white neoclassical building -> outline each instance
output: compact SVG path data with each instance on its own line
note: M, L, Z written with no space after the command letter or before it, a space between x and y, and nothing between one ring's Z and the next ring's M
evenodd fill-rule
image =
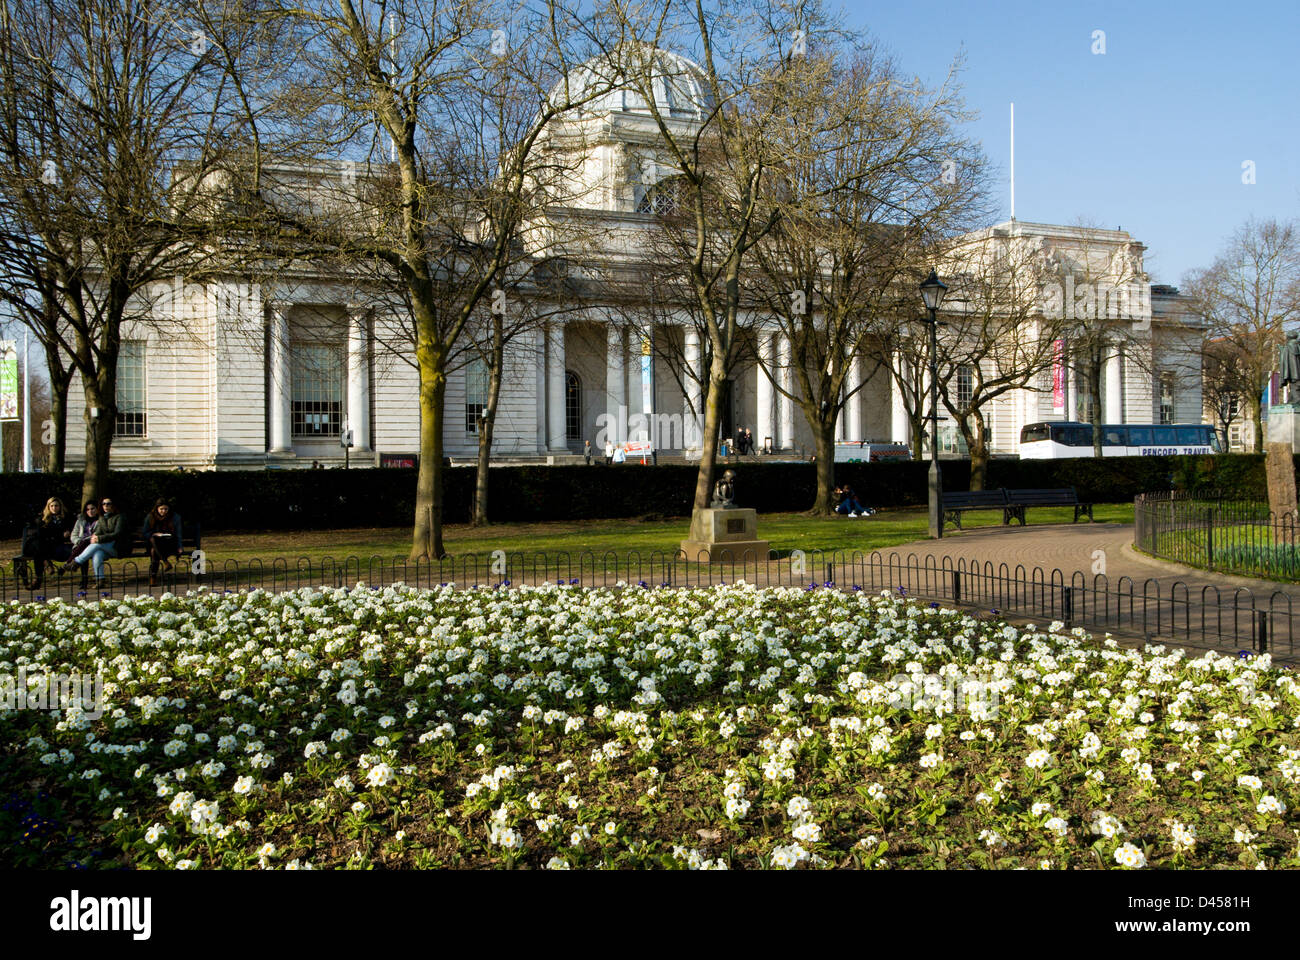
M257 284L238 277L196 286L179 279L154 302L152 322L124 326L112 467L225 469L333 465L344 459L339 437L351 430L353 465L411 464L419 448L418 374L410 356L408 319L320 271L298 268ZM667 456L698 453L699 378L703 349L694 325L650 309L653 291L647 290L643 315L634 303L589 306L558 315L509 343L494 437L494 457L504 461L556 462L581 453L584 442L648 440ZM1144 293L1129 298L1126 308L1149 333L1137 353L1108 360L1101 399L1106 422L1201 422L1199 357L1175 290L1150 286L1142 267L1143 246L1126 233L1013 221L988 229L1034 243L1047 256L1067 259L1086 249L1119 260ZM547 148L582 152L571 160L579 186L574 212L596 225L601 256L634 263L645 256L656 213L671 201L671 169L664 161L646 105L626 90L601 96L575 123L582 136L553 135ZM788 340L755 316L748 360L735 370L723 406L722 437L746 427L780 456L807 456L813 440L796 404L776 390L760 363L784 389L793 389ZM897 382L865 357L850 357L848 399L837 429L839 439L908 442L909 422ZM1016 390L998 400L988 417L993 453L1014 456L1025 423L1082 418L1085 398L1080 377L1046 371L1033 389ZM482 363L466 362L451 373L446 396L444 450L453 460L473 458L487 383ZM665 52L662 79L654 89L658 106L677 125L698 123L706 106L696 66ZM82 394L75 378L69 395L68 462L76 467L83 450ZM946 451L961 452L951 427L940 432ZM1076 292L1063 290L1058 308L1072 309Z

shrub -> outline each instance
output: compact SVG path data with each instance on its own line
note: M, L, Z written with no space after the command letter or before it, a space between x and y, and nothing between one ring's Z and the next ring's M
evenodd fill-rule
M319 529L373 526L405 526L413 520L417 472L413 469L359 469L346 471L276 470L179 473L168 471L118 471L110 477L107 488L132 523L138 524L159 495L169 498L183 517L200 520L205 531ZM596 465L495 467L490 474L490 509L495 521L516 522L689 515L697 468L681 464L646 467L630 464L615 469ZM1138 493L1173 489L1237 499L1267 499L1262 455L1232 455L1191 457L1149 457L1057 460L993 460L989 467L989 487L1076 487L1081 498L1096 503L1131 501ZM747 461L737 464L737 504L765 513L806 510L814 503L816 478L813 464ZM851 484L864 504L879 507L922 506L927 500L928 462L836 464L836 482ZM58 495L75 511L80 505L81 474L0 474L0 500L10 506L0 518L0 536L14 538L50 495ZM465 523L471 516L475 469L457 466L444 471L444 523ZM945 460L942 467L946 490L965 490L969 483L969 461Z

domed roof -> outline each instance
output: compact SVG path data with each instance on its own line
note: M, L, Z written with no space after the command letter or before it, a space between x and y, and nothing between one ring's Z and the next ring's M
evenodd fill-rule
M651 65L651 90L657 110L663 115L675 119L702 121L712 107L705 74L701 67L687 58L659 48L647 48L646 62ZM571 71L567 79L570 99L579 100L597 90L602 91L580 109L586 114L629 114L650 116L651 111L642 93L629 87L634 85L615 85L612 80L618 74L605 58L596 58ZM563 81L553 88L551 96L555 99L563 99Z

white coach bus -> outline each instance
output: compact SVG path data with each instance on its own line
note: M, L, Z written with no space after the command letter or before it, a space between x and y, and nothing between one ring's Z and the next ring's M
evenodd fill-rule
M1148 456L1222 453L1217 433L1212 426L1197 424L1108 424L1102 426L1102 456ZM1093 428L1091 424L1068 421L1060 422L1043 422L1026 425L1021 432L1019 452L1022 459L1052 459L1093 456Z

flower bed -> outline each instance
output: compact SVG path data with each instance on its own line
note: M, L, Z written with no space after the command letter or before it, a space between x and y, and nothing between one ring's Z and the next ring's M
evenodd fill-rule
M1300 688L1268 659L1121 650L1077 632L1043 632L892 598L825 590L757 589L742 585L699 591L560 588L419 591L398 587L9 606L0 612L0 674L104 673L104 710L0 710L1 856L12 863L41 866L240 867L938 867L1297 866L1294 812L1300 800Z

